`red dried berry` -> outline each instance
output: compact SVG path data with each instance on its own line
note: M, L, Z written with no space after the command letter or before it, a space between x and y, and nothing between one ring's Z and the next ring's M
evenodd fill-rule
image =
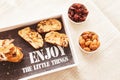
M85 21L87 17L88 13L88 11L86 7L82 4L78 3L74 3L73 5L72 3L72 7L71 5L68 11L68 16L72 21L79 22Z

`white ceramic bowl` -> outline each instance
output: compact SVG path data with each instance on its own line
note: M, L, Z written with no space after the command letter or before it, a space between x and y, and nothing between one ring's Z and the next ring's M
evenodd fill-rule
M100 45L100 43L96 50L92 51L87 51L82 48L80 44L80 37L82 34L79 36L79 38L78 42L79 42L80 49L83 53L90 54L97 53L99 51ZM99 42L100 42L99 36L97 34L98 38ZM92 31L91 31L89 32L94 32ZM95 31L94 33L96 34ZM83 31L83 33L84 33L84 32Z
M85 21L81 22L76 22L69 18L69 15L68 17L70 22L72 22L74 24L81 24Z
M90 51L90 52L83 49L82 48L79 44L80 48L80 49L83 53L88 54L93 54L98 52L99 50L100 45L96 50L93 51Z
M70 20L72 22L76 24L79 24L85 21L87 17L89 12L84 4L78 3L75 3L71 4L71 5L68 10L68 14L67 12L68 17ZM70 18L69 15L73 18L74 18L75 20L76 17L77 21L78 21L80 22L76 22L76 19L75 21ZM75 17L73 17L73 16L74 16ZM82 18L82 19L81 20L81 18Z

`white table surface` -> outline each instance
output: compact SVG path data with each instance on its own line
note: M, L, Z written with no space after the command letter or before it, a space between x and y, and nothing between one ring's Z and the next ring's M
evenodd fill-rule
M115 26L120 32L120 9L119 11L120 7L120 0L93 0L95 3L104 14Z
M119 48L120 40L120 34L119 32L114 25L119 26L120 26L119 19L115 17L112 18L112 15L113 17L116 13L116 16L120 16L119 11L110 13L110 9L113 9L117 7L110 7L110 8L105 5L108 5L102 0L104 3L104 5L102 2L100 4L100 0L96 1L95 2L100 8L103 12L109 19L109 20L103 15L95 5L88 0L76 0L77 3L78 2L84 3L88 8L90 10L90 14L86 22L79 25L76 25L69 22L68 18L64 14L65 18L66 26L70 26L68 30L69 30L70 34L69 33L70 38L72 34L77 36L73 36L71 40L75 43L80 33L87 30L92 30L96 32L100 35L101 43L101 47L99 53L91 55L85 55L80 51L77 43L74 44L75 50L76 48L76 53L78 60L78 66L73 68L64 70L50 74L39 77L30 80L120 80L120 46ZM38 19L59 13L63 12L63 14L65 10L64 6L66 7L70 5L71 3L75 1L75 0L62 0L56 1L58 0L51 0L49 3L48 0L43 0L45 1L39 0L1 0L0 3L0 28L2 28L7 27L26 22L30 22L29 21ZM110 5L112 0L106 1L111 2L109 3ZM105 6L103 8L102 4ZM50 15L45 15L45 14L49 14ZM62 6L62 8L59 7ZM120 28L118 27L117 27L118 29ZM43 7L40 6L45 6ZM109 22L111 21L112 23Z

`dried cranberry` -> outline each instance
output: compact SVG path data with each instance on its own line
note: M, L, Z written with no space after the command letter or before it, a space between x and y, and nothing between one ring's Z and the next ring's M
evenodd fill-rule
M68 11L68 17L72 20L76 22L81 22L86 20L88 13L88 11L86 7L82 4L78 3L74 3L73 5L72 3L72 7L71 5Z
M77 9L76 12L77 14L81 13L81 9Z
M79 19L79 15L77 14L74 15L74 19L77 23Z

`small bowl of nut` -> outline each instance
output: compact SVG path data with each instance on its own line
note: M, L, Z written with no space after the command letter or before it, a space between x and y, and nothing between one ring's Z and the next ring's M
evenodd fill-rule
M79 39L79 43L81 51L85 53L89 53L88 54L97 52L99 47L100 47L100 42L99 37L95 32L89 31L85 31L87 32L84 32L80 35Z
M89 13L86 7L84 7L86 6L80 3L74 3L69 7L68 12L68 16L71 22L76 23L77 23L77 24L82 22L86 20L88 13Z

